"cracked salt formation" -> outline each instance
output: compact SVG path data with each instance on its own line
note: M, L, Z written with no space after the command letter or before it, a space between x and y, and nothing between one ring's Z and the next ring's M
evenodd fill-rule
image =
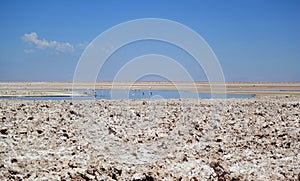
M64 179L71 180L165 180L228 180L232 179L263 180L299 180L300 168L300 97L265 97L246 99L231 99L215 101L204 99L199 101L194 99L168 100L108 100L86 101L26 101L14 100L0 101L0 180L14 180L18 179L31 180L60 180Z

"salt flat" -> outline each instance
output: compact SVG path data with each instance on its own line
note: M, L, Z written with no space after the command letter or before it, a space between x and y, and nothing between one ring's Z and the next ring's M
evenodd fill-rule
M54 180L139 180L190 180L225 180L237 179L244 180L299 180L300 168L300 159L299 155L300 145L300 96L265 96L247 99L229 99L225 100L193 99L143 100L108 100L86 101L36 101L4 100L0 101L0 180L10 179L39 180L47 179Z
M265 82L261 83L257 82L227 82L223 83L213 82L97 82L93 83L87 82L17 82L0 82L0 97L15 95L20 96L26 96L30 95L37 96L54 96L52 95L61 96L72 96L86 96L81 93L75 91L79 89L84 90L105 89L136 90L171 90L192 91L196 91L200 93L211 93L213 87L215 87L215 93L220 93L223 94L225 90L227 94L254 94L258 96L273 95L300 95L300 82ZM220 88L219 92L218 91L218 87Z

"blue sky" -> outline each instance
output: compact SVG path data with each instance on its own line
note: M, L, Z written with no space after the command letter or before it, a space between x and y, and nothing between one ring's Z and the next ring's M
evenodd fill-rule
M221 63L226 81L300 81L300 1L286 0L232 0L226 1L220 0L160 1L156 0L148 1L124 1L76 0L72 1L62 0L30 0L26 1L2 0L0 4L0 81L71 81L78 61L86 45L104 31L122 22L142 18L163 18L179 22L189 27L202 36L211 47ZM159 42L138 42L134 45L129 45L115 54L106 64L104 70L100 73L99 80L112 80L114 75L127 58L124 57L133 57L145 53L156 53L170 56L178 55L177 61L186 67L195 80L202 81L206 79L202 71L194 66L193 60L170 45ZM137 53L137 47L144 47Z

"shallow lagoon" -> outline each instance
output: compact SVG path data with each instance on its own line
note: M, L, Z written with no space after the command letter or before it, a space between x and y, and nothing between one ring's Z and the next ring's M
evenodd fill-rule
M92 100L97 99L95 100L106 99L133 99L131 100L140 99L167 99L190 98L251 98L255 96L254 94L219 94L201 93L187 92L183 91L167 90L113 90L108 89L104 90L78 90L81 92L86 92L92 96L79 97L59 96L50 96L34 97L11 97L7 98L4 97L0 98L2 100L74 100Z

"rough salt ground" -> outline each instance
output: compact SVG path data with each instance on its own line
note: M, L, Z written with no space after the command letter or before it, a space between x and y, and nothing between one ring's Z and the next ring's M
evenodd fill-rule
M300 97L265 97L250 99L234 99L212 102L208 100L159 100L111 101L107 100L93 101L0 101L0 180L31 179L82 179L99 180L103 179L114 180L150 180L154 179L163 180L175 179L214 180L220 179L299 180L300 168L300 158L299 154L300 146Z

